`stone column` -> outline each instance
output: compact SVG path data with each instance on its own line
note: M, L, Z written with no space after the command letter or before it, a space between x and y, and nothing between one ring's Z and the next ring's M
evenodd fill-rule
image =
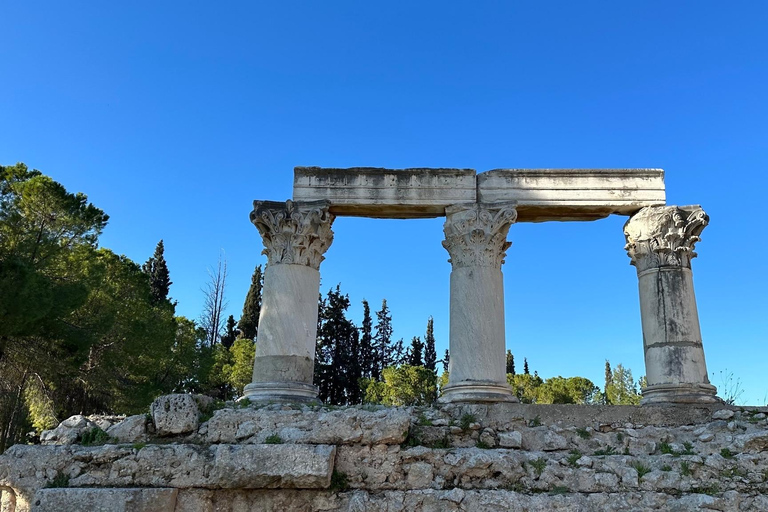
M443 245L449 253L452 266L450 281L450 345L449 382L444 389L439 402L517 402L516 398L506 381L505 332L502 265L506 251L511 244L505 239L510 227L517 217L515 203L453 205L446 208L445 237Z
M285 203L256 200L250 218L261 234L265 248L263 252L268 258L264 276L264 283L252 383L245 386L244 395L252 401L317 401L317 389L313 384L314 360L318 317L319 267L333 239L331 227L334 217L329 211L328 201L294 202L289 200Z
M647 386L643 391L642 404L703 403L717 402L716 389L709 381L703 348L691 269L691 259L695 257L694 247L710 219L699 206L654 206L643 208L624 225L624 232L627 242L625 247L638 274Z

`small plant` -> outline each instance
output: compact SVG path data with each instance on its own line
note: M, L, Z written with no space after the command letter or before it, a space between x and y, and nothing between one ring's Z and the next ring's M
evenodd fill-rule
M535 472L537 476L541 476L547 464L546 458L541 457L531 461L529 461Z
M575 449L570 452L570 454L566 460L571 467L577 467L577 462L582 456L581 452Z
M616 435L617 442L622 443L624 439L624 434L620 432L617 432Z
M446 436L441 439L437 440L432 443L431 442L430 448L435 449L446 449L450 448L450 439Z
M401 445L402 448L406 448L418 446L422 445L421 434L421 430L415 427L408 431L404 432L405 441Z
M594 455L597 456L616 455L617 453L614 448L615 447L609 446L605 447L607 448L601 449L600 449L594 452Z
M146 446L146 443L140 442L132 444L132 448L138 451L139 450L140 450Z
M246 397L238 400L235 403L235 408L240 409L242 409L250 407L251 403L250 399Z
M329 488L331 492L343 492L348 490L349 486L348 479L348 475L345 473L334 469L332 474L330 488Z
M565 486L554 486L551 490L549 494L552 495L558 495L565 494L570 492L569 488Z
M701 487L692 487L690 493L705 494L712 496L720 493L720 487L715 483L707 486Z
M283 442L282 438L278 435L274 434L269 436L265 439L265 444L282 444Z
M638 478L642 480L643 476L650 472L651 472L651 468L642 464L642 463L638 461L630 465L632 467L636 470L638 474Z
M681 471L681 475L684 476L690 476L692 473L688 462L687 461L683 461L680 465Z
M536 417L529 421L529 427L537 427L542 425L541 420L539 415L536 416Z
M669 465L666 464L662 466L661 470L665 472L668 472L672 470L672 467Z
M483 441L479 440L478 440L476 444L476 447L480 449L489 449L491 448L489 444Z
M684 449L681 453L681 455L694 455L693 447L692 443L688 442L683 443Z
M110 436L102 429L98 427L95 427L91 429L86 431L81 434L81 444L84 446L99 446L105 444L111 440Z
M625 447L623 453L625 455L630 455L630 451L628 447Z
M426 417L424 413L420 413L418 417L418 425L423 426L432 426L433 422L429 419Z
M64 488L69 487L70 476L58 471L56 475L53 480L47 483L45 487L48 488Z
M672 449L671 445L666 442L662 442L659 447L660 452L663 454L674 454L674 450Z
M721 449L720 454L723 458L728 459L732 459L736 454L732 452L731 451L728 447Z
M470 427L470 425L476 422L476 418L474 414L466 413L461 417L460 422L460 428L463 430L468 430Z
M583 439L588 439L591 437L591 433L585 428L578 428L577 427L576 432L579 437Z

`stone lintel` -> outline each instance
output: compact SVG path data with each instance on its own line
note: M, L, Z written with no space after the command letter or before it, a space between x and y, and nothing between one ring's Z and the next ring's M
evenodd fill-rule
M567 221L592 220L606 217L612 214L631 215L646 206L665 205L664 171L660 169L495 169L477 175L477 196L479 202L517 201L518 222Z
M367 167L342 169L311 167L295 167L293 197L296 202L326 199L331 202L331 213L341 216L354 216L380 218L431 218L444 216L446 207L451 204L476 202L476 171L469 169L420 168L396 169L371 168Z
M665 205L664 171L660 169L497 169L477 174L473 169L419 168L404 169L358 168L341 169L312 167L295 167L293 199L299 201L330 200L330 212L336 215L381 218L424 218L445 216L444 208L452 204L475 203L517 202L518 222L595 220L612 214L631 215L645 206Z

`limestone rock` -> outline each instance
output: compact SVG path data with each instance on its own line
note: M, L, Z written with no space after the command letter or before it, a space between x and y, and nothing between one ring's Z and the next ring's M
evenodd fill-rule
M498 435L499 446L503 448L520 448L522 444L522 433L515 431L511 432L500 432Z
M57 488L53 489L42 489L35 494L35 512L85 511L92 512L140 512L173 511L176 505L177 489L90 489Z
M121 443L133 443L147 440L147 419L146 415L134 415L126 418L122 421L112 426L107 429L107 434L116 440Z
M55 429L43 431L41 435L41 443L45 445L67 445L76 443L84 432L88 431L94 428L99 428L96 424L84 416L80 415L76 415L68 418L58 425Z
M152 418L158 435L163 436L168 435L189 433L194 431L198 428L200 411L197 402L193 396L188 394L174 394L158 397L151 405L150 409Z
M727 409L721 409L719 410L714 412L712 416L713 420L727 420L733 417L735 413L731 410Z

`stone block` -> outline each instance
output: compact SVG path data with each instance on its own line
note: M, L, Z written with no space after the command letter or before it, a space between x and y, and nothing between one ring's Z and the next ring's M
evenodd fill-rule
M172 394L159 397L152 403L150 409L152 417L158 436L189 433L195 431L199 425L199 417L200 413L197 402L193 396L188 394Z
M518 222L539 222L543 221L592 220L606 217L611 214L631 215L646 206L665 205L664 171L660 169L499 169L477 174L477 198L479 202L517 201Z
M446 206L459 203L474 203L476 199L475 171L470 169L437 169L423 168L401 169L359 168L338 169L313 167L296 167L294 171L293 201L331 200L331 212L336 215L358 216L380 218L427 218L444 216Z
M55 429L43 431L41 435L41 443L45 445L64 445L73 444L78 441L81 435L85 432L98 427L97 424L91 421L83 415L74 415L61 422Z
M32 511L37 512L52 512L71 511L94 512L142 512L173 511L176 507L177 489L163 488L156 489L116 488L97 489L91 488L53 488L39 490L36 494Z
M122 421L111 426L106 431L109 436L121 443L133 443L146 440L147 428L147 418L145 414L127 417Z

